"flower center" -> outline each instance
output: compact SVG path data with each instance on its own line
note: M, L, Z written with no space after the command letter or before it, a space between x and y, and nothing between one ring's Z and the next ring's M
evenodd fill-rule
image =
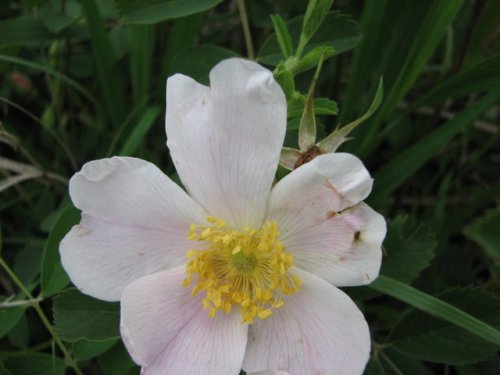
M207 217L208 225L191 225L189 236L190 240L203 242L207 247L203 250L189 250L186 256L189 260L186 269L187 277L184 281L184 286L189 286L195 278L195 285L192 291L193 296L202 291L206 293L202 305L209 310L209 316L213 318L219 309L228 314L234 305L239 305L243 323L253 323L255 317L264 319L272 315L272 310L283 305L282 295L290 295L298 291L302 281L295 275L290 274L289 270L293 264L293 256L286 253L283 244L279 240L278 226L276 222L267 221L260 230L255 230L246 228L242 231L235 231L227 228L224 221L213 217Z

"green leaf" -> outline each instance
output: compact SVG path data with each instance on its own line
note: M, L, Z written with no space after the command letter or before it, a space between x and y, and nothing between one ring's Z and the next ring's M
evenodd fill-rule
M498 347L471 333L448 322L433 317L417 310L413 310L400 320L389 336L388 341L395 349L422 360L455 365L461 365L483 361L495 355ZM468 288L448 291L440 295L440 299L457 307L477 318L500 329L500 302L494 295L483 292L479 289Z
M51 42L51 37L43 27L41 21L26 17L11 19L0 21L0 47L15 46L38 46L48 44Z
M285 22L278 13L275 15L271 15L271 19L273 23L276 37L278 43L280 47L282 53L285 58L290 57L293 53L293 46L291 38Z
M334 0L309 0L309 2L303 19L302 30L300 35L299 42L297 49L296 54L299 58L304 50L304 49L308 42L314 35L325 19L332 4Z
M166 49L162 58L161 71L170 76L173 72L171 66L171 62L174 57L181 52L196 45L199 32L203 24L204 16L201 12L193 15L177 19L173 23L169 30L169 34L166 43ZM161 87L161 93L164 93L164 84Z
M4 360L0 360L0 375L13 375L12 372L5 368L3 361Z
M377 109L382 101L383 97L383 79L381 78L374 97L372 102L370 106L366 112L361 117L354 121L348 124L341 128L334 131L329 135L321 141L319 142L318 146L328 152L335 152L338 148L338 147L344 143L349 139L348 136L356 127L368 119Z
M450 304L437 298L427 294L399 281L383 275L380 275L369 287L381 293L391 296L433 316L456 325L474 334L495 345L500 346L500 331L485 322Z
M27 285L34 281L38 276L40 272L40 267L42 256L43 248L40 243L35 242L33 243L28 243L25 247L18 251L15 257L13 270L22 282Z
M375 173L375 181L374 190L369 198L369 202L379 202L384 198L395 190L411 176L430 159L455 136L463 130L465 126L469 125L483 112L500 98L500 92L496 91L489 94L480 99L476 102L447 122L439 127L431 133L417 142L387 163Z
M331 99L327 98L315 98L314 103L315 111L316 115L337 115L339 112L339 110L337 102Z
M189 48L176 55L171 62L172 73L182 73L204 84L208 84L208 73L217 63L224 59L238 56L236 53L230 50L213 45L207 44Z
M500 374L500 359L498 356L490 360L473 365L464 366L457 369L459 375L496 375Z
M314 109L316 115L336 115L339 111L337 102L333 100L326 98L314 98ZM301 116L304 110L306 99L305 97L301 95L292 100L288 104L288 118L293 118Z
M81 340L74 343L72 347L73 353L78 361L85 361L96 357L104 353L117 343L116 339L111 340L101 341L93 341Z
M325 60L334 55L336 50L330 46L318 46L307 52L302 58L293 57L284 62L284 67L294 75L295 75L313 68L319 64L321 60Z
M25 349L29 346L30 332L28 325L28 321L25 314L21 318L9 333L8 338L12 345L17 348L21 349Z
M24 307L4 307L0 309L0 338L4 336L10 332L16 325L22 317L24 313L25 309Z
M388 232L383 244L387 258L383 261L381 273L399 280L406 283L410 283L418 276L421 271L429 265L431 260L434 256L434 250L437 245L434 235L427 226L422 224L418 225L412 225L407 216L399 216L388 224Z
M317 47L331 47L337 55L356 46L362 38L357 23L351 20L350 15L342 14L338 11L334 11L328 13L323 23L314 36L309 42L305 48L303 53L307 53ZM259 61L262 63L275 66L286 58L282 53L280 47L274 34L271 34L264 42L259 52ZM289 31L293 45L297 45L300 35L303 18L300 16L288 21L286 25Z
M277 68L274 73L274 77L280 85L284 92L288 103L289 104L295 93L295 86L293 74L288 70L285 69L283 64L280 64ZM301 112L296 116L300 116L302 112Z
M420 361L398 352L385 346L385 343L381 348L377 344L373 344L372 355L371 359L367 367L366 375L384 374L391 375L430 375L435 374L430 370Z
M75 289L69 289L59 294L55 297L53 306L55 323L54 328L57 333L64 341L75 342L81 339L94 340L98 341L119 338L119 307L118 303L111 303L97 300L88 296L84 295Z
M4 359L5 366L15 375L63 375L66 368L64 361L53 355L42 353L33 353L31 354L24 354L9 358Z
M63 8L57 0L50 0L41 7L39 15L44 27L51 32L56 34L59 33L77 21L81 15L81 5L74 1L68 1Z
M136 127L135 127L120 151L118 155L126 155L130 156L135 154L138 148L144 140L144 139L161 112L161 109L158 107L149 107L145 112L143 116L139 121Z
M69 279L61 264L59 249L60 242L70 229L80 221L80 211L72 207L68 207L61 211L52 228L46 241L42 260L41 273L41 280L42 292L44 297L49 297L61 290L69 284Z
M119 341L114 347L103 355L98 358L99 365L104 375L139 375L139 368L134 364L126 350L121 341Z
M222 2L222 0L145 0L141 1L135 0L114 0L120 14L123 18L123 23L134 24L149 24L171 19L182 17L201 12L211 8Z
M475 241L483 248L485 252L495 260L500 262L500 209L497 208L488 212L483 216L476 219L473 223L466 227L464 232L467 237Z

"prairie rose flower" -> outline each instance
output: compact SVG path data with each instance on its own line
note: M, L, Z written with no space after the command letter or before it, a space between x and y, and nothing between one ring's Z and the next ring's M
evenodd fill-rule
M280 374L306 375L361 374L369 357L370 335L365 319L352 300L336 286L366 285L378 276L381 258L381 246L386 230L384 218L362 202L372 188L372 179L358 158L346 153L323 154L303 165L272 186L285 134L287 109L284 94L270 72L252 61L229 59L218 64L210 73L210 88L178 73L167 80L166 143L187 194L151 163L131 157L117 157L89 162L70 180L70 194L75 206L82 210L81 223L72 228L60 245L62 263L74 283L82 292L107 301L121 301L121 334L127 349L146 375L168 374L183 375L237 375L242 367L247 373Z

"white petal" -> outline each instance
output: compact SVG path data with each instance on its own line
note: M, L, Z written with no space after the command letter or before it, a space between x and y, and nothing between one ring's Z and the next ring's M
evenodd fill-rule
M89 162L84 165L81 171L74 175L70 182L70 194L75 206L83 211L81 223L73 227L60 244L61 262L74 284L84 293L109 301L118 300L124 287L135 279L158 270L175 266L184 262L186 252L194 244L187 239L190 223L202 223L205 219L204 210L198 205L180 188L151 163L135 158L116 157Z
M368 196L371 190L373 182L368 172L360 160L353 155L345 153L330 153L319 156L290 173L276 184L271 193L269 210L271 215L288 216L287 221L302 221L303 217L295 215L299 211L306 215L312 206L322 206L325 216L330 211L337 212L360 202ZM301 225L296 223L290 223L290 225ZM315 216L316 212L310 213ZM291 211L291 215L286 214Z
M295 265L325 279L336 286L353 286L369 284L378 277L382 258L381 245L386 233L386 224L384 218L363 202L351 208L346 209L340 213L325 219L297 233L292 233L283 239L283 243L288 251L294 256Z
M211 88L202 86L186 76L176 75L167 80L167 101L166 128L169 148L179 176L191 195L213 215L226 220L233 228L259 227L263 218L268 196L278 164L286 126L286 100L281 88L274 80L271 72L251 61L240 59L230 59L220 62L210 73Z
M320 156L294 171L278 183L271 192L268 213L268 219L277 221L282 235L281 239L287 250L294 256L295 264L299 267L314 273L337 286L349 286L367 284L378 276L381 259L381 244L386 233L385 219L362 202L357 204L354 209L346 208L366 195L371 187L371 178L358 159L350 154L328 154ZM352 176L339 176L335 169L339 165L342 170L346 164L351 166Z
M305 271L297 271L303 282L301 290L287 299L282 307L276 310L270 318L258 321L250 327L247 351L243 365L243 369L248 372L258 371L271 368L282 369L296 375L330 375L334 374L351 375L361 375L368 360L370 351L370 333L364 317L350 298L345 294L325 281Z
M202 307L201 296L191 297L191 288L182 286L185 275L183 266L144 277L132 283L124 290L121 305L121 333L125 344L135 362L143 367L143 375L161 375L165 374L186 375L234 375L240 372L247 341L248 326L240 324L240 313L235 310L230 314L218 313L215 318L209 318L207 310Z

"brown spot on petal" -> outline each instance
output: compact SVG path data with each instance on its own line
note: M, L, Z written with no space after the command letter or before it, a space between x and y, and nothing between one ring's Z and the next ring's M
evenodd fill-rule
M338 214L334 211L328 211L327 214L327 219L331 219L337 215Z
M370 274L365 274L365 278L366 280L370 280L371 279L369 275Z
M356 231L354 234L354 241L359 241L360 239L361 233L360 231Z
M142 257L143 255L144 257L144 253L143 252L139 252L138 255Z

